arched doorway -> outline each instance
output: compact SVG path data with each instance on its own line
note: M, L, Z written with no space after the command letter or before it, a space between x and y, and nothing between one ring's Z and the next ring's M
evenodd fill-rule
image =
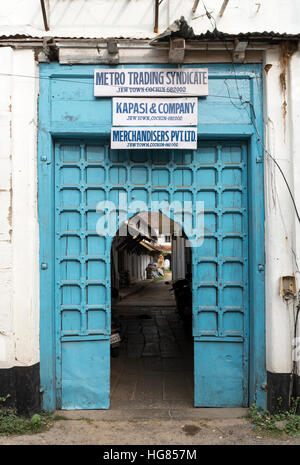
M193 403L193 346L192 323L192 249L181 226L160 212L141 212L136 214L123 224L112 241L111 254L111 311L112 333L111 358L111 389L110 394L111 408L152 408L169 409L175 407L191 407ZM173 258L164 260L166 256Z
M235 141L201 141L195 151L168 150L162 151L115 151L99 140L77 141L62 141L55 142L55 154L57 161L55 176L55 264L53 291L55 302L56 357L55 361L56 379L56 405L66 409L96 409L109 408L110 396L111 267L111 243L118 229L129 218L141 211L163 212L183 227L192 245L194 370L194 406L230 407L248 406L249 293L248 270L253 264L252 256L248 261L248 160L246 143ZM197 208L204 204L203 215ZM113 228L106 228L109 222Z

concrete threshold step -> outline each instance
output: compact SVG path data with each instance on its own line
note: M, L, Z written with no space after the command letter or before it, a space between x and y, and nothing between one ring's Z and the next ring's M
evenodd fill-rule
M244 417L246 416L248 409L246 408L192 408L178 409L158 408L148 408L137 409L124 407L116 409L112 408L108 410L59 410L56 413L65 417L71 420L77 420L83 418L97 421L124 421L147 420L192 420L205 419L209 420L216 419L232 419Z

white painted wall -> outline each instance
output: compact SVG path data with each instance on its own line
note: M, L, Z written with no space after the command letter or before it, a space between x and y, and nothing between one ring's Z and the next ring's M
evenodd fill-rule
M296 274L299 261L299 224L295 227L295 214L290 196L280 172L268 155L265 155L265 198L266 252L266 320L267 342L267 367L270 372L287 373L291 371L292 363L293 311L295 307L296 301L287 302L279 295L280 276ZM281 71L279 61L279 51L274 50L266 52L265 63L273 65L265 77L265 141L267 149L277 161L284 172L293 192L299 209L300 200L299 181L296 175L299 171L299 125L299 93L300 85L299 74L300 52L296 53L291 62L287 75L288 88L287 101L286 130L284 128L283 107L282 109L283 97L279 77ZM296 231L298 231L298 237L296 242Z
M169 238L170 238L170 236L171 232L168 236L164 235L159 236L157 240L157 243L160 245L171 245L169 244L171 243L166 241L166 237Z
M14 359L13 321L12 314L12 260L11 227L12 195L11 197L12 182L11 178L12 174L12 151L11 130L12 120L11 105L12 83L11 77L2 76L1 80L0 93L0 130L1 134L0 143L0 296L0 366L4 366ZM10 74L12 69L13 61L12 50L9 48L4 48L0 50L1 72Z
M78 0L44 0L47 7L47 16L50 30L45 33L39 0L1 0L0 5L0 28L3 35L26 34L36 37L50 36L63 37L99 37L150 38L154 37L154 0L93 0L86 1ZM223 0L205 0L204 3L214 20L208 20L202 1L199 2L196 12L192 15L193 0L165 0L160 4L159 15L159 33L163 32L173 21L183 16L198 34L214 29L215 23L219 31L232 33L273 31L283 33L299 33L300 2L296 0L230 0L222 18L219 14Z
M0 147L0 308L0 367L18 365L31 365L39 361L39 280L38 257L37 187L36 157L37 107L38 79L26 79L15 76L19 74L37 76L37 66L34 59L34 53L30 50L21 50L13 51L9 48L0 48L0 72L9 76L1 76L0 95L0 128L1 132Z
M299 155L300 141L300 130L299 132L300 124L300 50L298 53L294 54L291 60L289 78L289 113L290 135L290 146L293 168L292 167L293 175L294 195L299 211L300 195L300 159ZM297 279L297 287L300 288L300 225L294 214L293 217L295 222L294 235L294 249L293 253L295 274Z

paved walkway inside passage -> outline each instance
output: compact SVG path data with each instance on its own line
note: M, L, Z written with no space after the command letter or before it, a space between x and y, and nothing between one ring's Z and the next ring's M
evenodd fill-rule
M147 283L144 289L126 297L112 310L117 314L122 326L123 342L120 349L119 357L111 358L111 409L126 409L130 408L163 409L193 407L193 343L191 329L186 329L176 310L174 298L170 291L172 283L165 280L159 280Z
M175 307L175 301L173 293L171 289L172 286L171 281L171 272L166 272L164 279L155 281L151 280L145 280L137 282L126 289L122 289L120 292L121 297L124 296L117 304L118 307L135 305L142 306L159 306L163 307L170 306Z

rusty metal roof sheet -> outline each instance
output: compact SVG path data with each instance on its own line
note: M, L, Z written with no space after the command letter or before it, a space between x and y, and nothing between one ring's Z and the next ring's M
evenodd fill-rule
M231 40L235 39L244 40L258 40L260 41L269 40L273 41L277 39L286 40L296 40L300 39L300 32L297 34L279 33L272 31L254 32L240 33L236 34L223 32L216 29L212 31L207 30L205 33L195 34L192 27L187 22L183 16L180 19L175 21L162 33L152 40L152 43L155 43L178 37L184 38L188 40L199 40L197 41L206 40Z
M137 34L133 37L128 35L113 36L93 35L88 34L84 35L68 34L70 35L59 34L54 31L49 31L39 30L30 27L14 28L14 31L7 28L0 27L0 40L18 39L21 40L40 40L46 37L58 40L92 40L105 41L110 39L123 40L146 40L153 44L171 39L177 37L182 37L187 40L196 41L203 41L207 40L211 41L241 39L239 40L247 39L263 41L269 40L273 41L278 40L296 40L300 39L300 31L296 34L282 33L271 31L243 32L239 34L223 32L216 29L213 31L208 30L200 34L195 34L193 29L187 22L183 16L173 23L162 33L158 35L154 34L150 37L143 34L144 33Z
M22 33L0 34L0 39L24 39L33 40L37 39L50 38L66 40L96 40L103 41L111 39L126 40L149 40L154 43L177 37L182 37L188 40L229 40L237 38L239 39L274 40L278 39L285 40L296 40L300 39L300 32L297 34L281 33L273 31L249 32L238 33L238 34L223 32L216 29L213 31L207 30L206 32L199 34L195 34L192 27L188 25L185 19L182 17L171 25L161 34L148 37L142 35L133 37L131 36L113 36L68 35L59 35L43 31L38 35L32 35L28 33Z

